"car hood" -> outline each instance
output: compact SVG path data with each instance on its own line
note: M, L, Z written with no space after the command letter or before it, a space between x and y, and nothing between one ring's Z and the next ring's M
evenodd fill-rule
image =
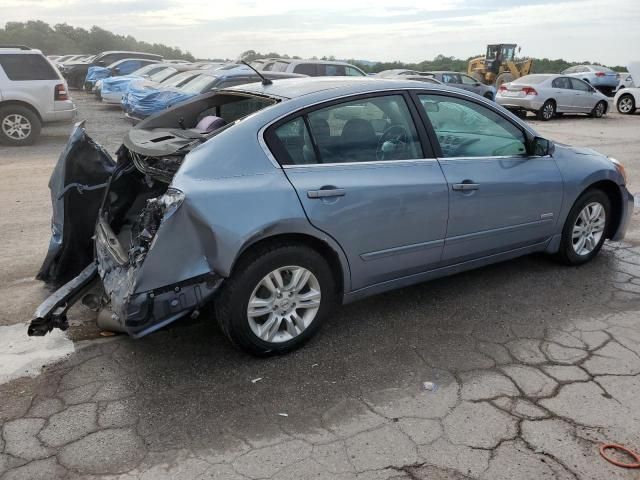
M631 75L634 81L637 85L640 81L640 61L633 61L628 63L627 67L628 71Z

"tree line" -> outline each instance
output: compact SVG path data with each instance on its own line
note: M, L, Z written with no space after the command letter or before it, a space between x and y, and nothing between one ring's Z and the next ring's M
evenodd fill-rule
M136 51L161 55L167 59L182 59L190 61L196 60L189 52L162 44L140 41L129 35L118 35L94 25L88 30L71 26L65 23L52 26L42 21L34 20L25 22L6 22L4 29L0 28L0 45L24 45L41 50L45 55L56 54L96 54L104 51L113 50Z

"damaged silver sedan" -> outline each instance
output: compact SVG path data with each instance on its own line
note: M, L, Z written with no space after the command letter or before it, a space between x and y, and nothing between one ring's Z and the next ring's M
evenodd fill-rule
M282 353L298 347L315 333L336 304L350 302L373 294L535 252L548 252L571 266L594 259L606 239L622 239L633 207L622 164L593 151L552 144L503 108L476 95L446 87L403 80L318 78L271 81L207 93L141 122L127 134L114 162L78 125L61 157L50 182L54 207L53 232L49 251L38 277L45 281L65 283L38 308L29 328L29 335L44 335L53 328L67 328L66 310L78 300L99 311L99 326L140 338L213 302L220 327L233 344L255 354Z

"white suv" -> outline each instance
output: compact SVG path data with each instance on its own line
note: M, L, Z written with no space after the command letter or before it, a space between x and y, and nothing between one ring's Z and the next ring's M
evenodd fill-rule
M76 108L68 93L67 84L53 64L38 50L23 46L0 46L0 143L19 146L33 144L39 135L43 123L71 121L75 118Z

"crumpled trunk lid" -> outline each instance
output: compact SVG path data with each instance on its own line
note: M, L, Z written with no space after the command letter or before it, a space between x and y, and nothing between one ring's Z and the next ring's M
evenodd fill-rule
M47 254L36 278L46 282L58 284L63 283L79 274L94 258L93 235L98 214L107 186L116 166L114 161L102 146L96 143L85 133L84 122L79 122L75 127L53 171L49 181L52 205L51 237Z

